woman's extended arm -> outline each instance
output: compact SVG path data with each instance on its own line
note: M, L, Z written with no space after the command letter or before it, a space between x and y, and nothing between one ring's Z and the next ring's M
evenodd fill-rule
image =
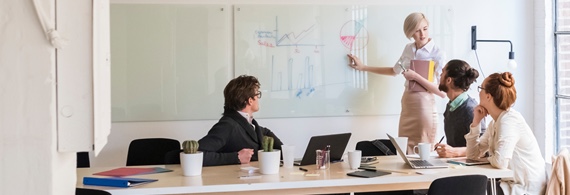
M359 58L351 54L347 54L347 56L349 60L349 66L357 70L370 72L383 75L395 76L396 74L393 69L392 67L375 67L364 65Z

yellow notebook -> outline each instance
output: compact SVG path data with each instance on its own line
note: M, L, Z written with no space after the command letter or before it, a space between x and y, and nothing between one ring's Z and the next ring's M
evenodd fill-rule
M426 79L431 82L433 82L433 77L435 69L435 62L430 60L411 60L410 67L411 70L413 70ZM425 87L421 86L422 85L415 81L409 81L409 89L413 91L427 91Z

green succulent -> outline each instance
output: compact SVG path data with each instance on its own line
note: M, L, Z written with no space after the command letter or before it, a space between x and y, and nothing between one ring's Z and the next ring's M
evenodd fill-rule
M267 152L271 152L273 151L273 147L274 141L273 137L268 136L264 136L262 142L263 151Z
M198 152L199 144L197 141L193 140L187 140L182 143L183 152L186 154L193 154Z

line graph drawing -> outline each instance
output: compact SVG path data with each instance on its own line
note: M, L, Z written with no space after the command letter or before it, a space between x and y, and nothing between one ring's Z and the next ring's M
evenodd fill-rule
M351 51L356 50L360 50L366 48L369 39L368 32L362 21L350 20L341 27L340 32L339 38L342 44Z
M315 30L317 29L318 25L316 23L309 26L298 32L287 32L282 35L278 34L280 33L279 20L278 15L275 18L275 29L270 31L268 30L259 30L255 31L256 36L259 40L258 41L258 45L269 47L291 47L289 46L299 47L308 46L313 47L324 46L321 40L311 41L307 41L306 38L310 37Z

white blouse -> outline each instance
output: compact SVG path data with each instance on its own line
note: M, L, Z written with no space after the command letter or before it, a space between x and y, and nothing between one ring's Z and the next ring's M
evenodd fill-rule
M514 174L513 180L501 179L501 187L506 194L514 194L518 195L527 194L533 195L538 194L544 194L547 180L544 158L542 156L538 144L534 135L527 123L520 113L511 108L501 113L496 121L491 121L485 133L479 138L481 126L471 127L470 133L466 134L465 138L467 142L467 158L472 159L477 159L483 157L487 151L489 155L488 159L492 166L501 169L508 168L512 170Z
M436 46L432 38L423 48L417 49L414 42L407 44L404 49L401 56L394 66L393 71L398 74L403 71L398 62L401 62L406 69L410 69L410 60L433 60L435 63L434 79L434 83L439 82L441 73L443 68L446 62L444 62L445 58L445 53ZM406 80L405 86L408 86L408 81Z

